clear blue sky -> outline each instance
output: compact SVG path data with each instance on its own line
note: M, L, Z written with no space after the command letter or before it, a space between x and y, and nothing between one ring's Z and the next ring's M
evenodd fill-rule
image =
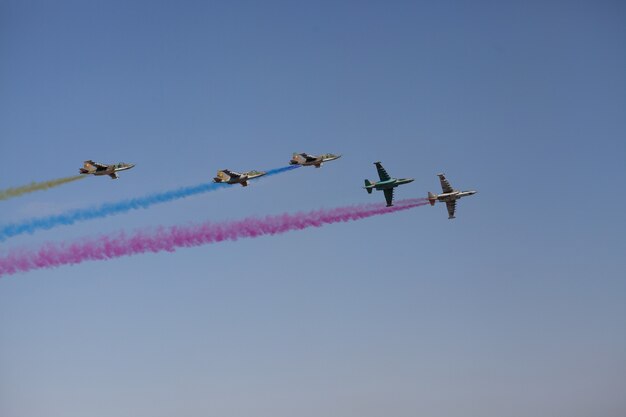
M0 3L0 188L75 174L84 159L138 164L116 181L97 177L0 203L1 223L209 181L217 169L265 169L285 165L293 151L343 153L344 158L321 169L300 169L248 187L203 195L145 210L8 240L0 245L0 254L11 248L156 225L227 219L383 200L380 193L369 195L361 188L363 179L377 176L372 161L381 160L392 175L417 179L398 190L397 197L418 197L439 189L436 173L444 170L455 187L478 189L480 193L459 203L456 221L448 221L443 205L284 235L15 275L0 279L0 415L6 417L273 416L505 416L620 417L626 414L626 223L624 219L626 168L626 6L620 1L470 2L305 2L7 1Z

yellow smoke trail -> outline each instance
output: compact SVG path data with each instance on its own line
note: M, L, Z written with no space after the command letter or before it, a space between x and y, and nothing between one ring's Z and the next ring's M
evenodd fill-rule
M79 175L75 176L67 177L48 181L38 182L34 182L28 185L0 190L0 200L4 200L20 196L24 194L36 191L45 190L67 183L75 181L82 179L87 177L84 175Z

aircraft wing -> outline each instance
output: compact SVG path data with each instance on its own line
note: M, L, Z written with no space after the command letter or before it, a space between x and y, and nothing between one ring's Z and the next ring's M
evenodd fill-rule
M85 165L88 162L93 166L96 167L96 170L99 171L107 170L109 167L109 165L104 164L96 162L91 161L86 161Z
M385 189L384 192L385 197L387 204L388 207L393 205L394 189L392 188L390 189Z
M331 161L337 159L341 157L341 155L326 154L321 156L322 160L322 162L326 162Z
M376 162L375 164L377 169L380 180L381 181L386 181L390 179L392 179L391 178L380 162Z
M450 193L454 191L448 180L446 179L444 174L438 174L440 181L443 193Z
M247 177L248 175L248 179L252 179L260 177L266 175L266 172L262 171L251 171L246 173Z
M454 201L450 201L446 202L446 204L449 216L449 219L451 219L455 218L455 214L456 200L452 200Z
M241 177L242 175L242 174L232 171L225 169L222 171L228 176L233 179L237 179Z

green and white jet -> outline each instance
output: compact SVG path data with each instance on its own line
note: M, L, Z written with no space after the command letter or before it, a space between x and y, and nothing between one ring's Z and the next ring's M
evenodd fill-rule
M368 179L365 179L365 188L370 195L374 189L383 191L387 203L387 207L393 206L394 189L400 185L406 184L414 181L414 178L391 178L380 162L375 162L380 181L371 183Z

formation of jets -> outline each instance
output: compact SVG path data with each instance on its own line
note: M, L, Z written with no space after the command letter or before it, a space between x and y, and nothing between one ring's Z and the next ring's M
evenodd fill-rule
M374 190L383 191L387 207L393 206L394 192L396 187L413 182L414 178L392 178L387 172L380 162L375 162L379 178L378 182L372 182L366 179L364 187L369 194ZM461 198L475 194L475 190L462 191L453 189L443 173L439 173L439 177L442 189L441 195L428 192L428 200L433 207L437 201L446 203L449 219L455 219L456 201ZM114 179L118 179L117 172L134 168L134 164L121 163L108 165L95 162L88 159L80 170L80 174L107 175ZM240 184L244 187L248 186L248 181L267 174L263 171L251 171L240 173L226 169L218 171L213 180L216 183ZM324 154L316 156L304 153L294 153L290 161L290 165L313 166L320 168L323 163L338 159L342 155Z

